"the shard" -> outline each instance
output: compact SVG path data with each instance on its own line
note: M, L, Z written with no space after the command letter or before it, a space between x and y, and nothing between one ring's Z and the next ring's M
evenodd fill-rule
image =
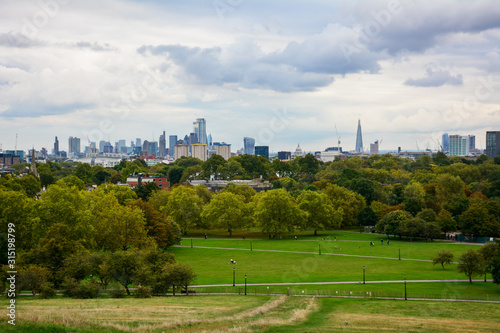
M362 153L363 151L363 146L362 135L360 121L358 118L358 124L356 140L355 152L358 153Z

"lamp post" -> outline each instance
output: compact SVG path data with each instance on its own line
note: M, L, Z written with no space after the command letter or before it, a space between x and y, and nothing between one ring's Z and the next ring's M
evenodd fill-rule
M404 278L405 290L405 300L407 300L407 296L406 281L406 277Z
M191 248L193 248L193 240L191 236Z
M319 255L321 255L321 247L320 243L318 243L319 247Z
M233 267L233 286L235 286L235 267Z
M363 266L363 284L365 284L365 266Z
M253 251L252 244L252 240L250 240L250 250Z
M245 295L247 295L247 276L245 273Z
M400 250L400 246L398 247L399 251L399 260L401 260Z

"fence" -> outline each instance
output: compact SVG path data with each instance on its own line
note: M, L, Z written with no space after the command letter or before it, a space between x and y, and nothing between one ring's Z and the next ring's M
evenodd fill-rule
M456 240L459 241L464 242L483 243L489 242L490 241L494 241L494 238L492 237L477 237L465 236L460 234L456 236Z
M190 288L190 294L195 295L245 295L245 290L247 295L277 295L300 296L339 297L373 298L384 299L405 299L405 292L379 291L363 291L333 290L327 290L284 288L262 287L237 286L235 287L202 287ZM411 300L433 300L456 301L475 301L500 302L500 295L494 294L473 294L441 293L437 294L431 293L415 293L411 292L406 294L406 299Z

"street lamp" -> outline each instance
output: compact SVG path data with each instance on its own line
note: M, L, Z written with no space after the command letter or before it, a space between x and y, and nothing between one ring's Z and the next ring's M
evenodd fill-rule
M191 236L191 248L193 248L193 240Z
M247 276L245 273L245 295L247 295Z
M363 284L365 284L365 266L363 266Z
M250 250L253 251L252 246L252 240L250 240Z
M319 255L321 255L321 247L320 243L318 243L319 247Z
M406 277L404 278L405 290L405 300L407 300L407 296L406 281Z
M400 246L398 247L399 251L399 260L401 260L400 250Z
M233 267L233 286L235 286L235 267Z

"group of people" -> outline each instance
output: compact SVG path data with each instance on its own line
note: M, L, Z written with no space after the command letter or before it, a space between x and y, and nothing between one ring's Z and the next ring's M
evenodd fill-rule
M229 264L237 264L237 262L235 260L231 259L230 260Z
M371 241L370 244L370 246L375 246L375 242ZM381 240L381 245L385 244L384 243L384 241L382 238ZM390 242L389 243L389 239L386 241L387 243L388 246Z

